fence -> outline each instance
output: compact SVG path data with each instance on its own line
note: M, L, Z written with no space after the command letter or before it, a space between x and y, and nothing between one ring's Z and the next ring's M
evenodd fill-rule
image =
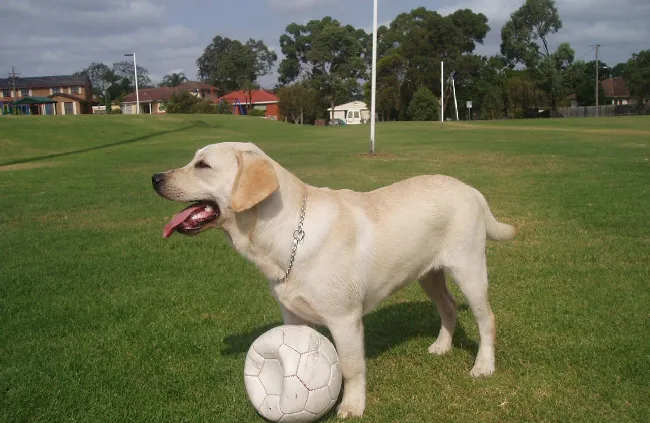
M562 107L557 109L558 115L562 117L596 117L596 109L598 109L598 116L618 116L633 115L648 114L648 108L644 108L643 106L626 104L628 105L609 105L597 106Z

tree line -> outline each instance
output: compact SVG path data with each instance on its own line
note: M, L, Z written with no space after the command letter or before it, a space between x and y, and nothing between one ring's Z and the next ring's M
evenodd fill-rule
M577 105L595 105L596 61L579 60L569 43L560 43L554 51L548 47L563 26L554 0L526 0L501 29L500 53L488 57L475 54L477 44L482 44L490 28L485 14L462 8L446 16L422 7L397 15L390 24L378 28L376 109L383 120L435 120L442 103L451 116L451 90L440 91L440 62L444 61L445 77L453 76L459 107L464 108L466 100L471 100L473 108L482 118L525 117L530 108L547 108L552 111L569 104L569 95L574 94ZM216 87L221 95L234 90L252 90L258 87L260 78L271 73L277 63L278 82L273 89L279 96L281 113L293 122L308 122L327 117L327 108L352 100L370 101L370 78L372 35L328 16L304 24L290 23L278 40L284 59L278 64L278 56L259 39L243 42L216 35L197 60L198 78ZM619 76L624 78L632 96L642 99L650 96L650 49L635 53L628 61L611 66L598 62L598 80ZM118 98L133 90L133 64L118 62L111 67L101 64L94 64L82 71L90 76L99 98ZM183 74L166 75L160 85L175 86L187 79ZM138 82L141 87L152 86L147 70L138 66ZM604 90L599 90L599 103L604 104Z

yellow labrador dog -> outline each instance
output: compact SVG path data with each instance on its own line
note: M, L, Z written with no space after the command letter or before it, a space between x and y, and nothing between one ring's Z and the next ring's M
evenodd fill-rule
M486 239L505 240L514 238L515 228L495 220L483 195L475 189L451 177L436 175L418 176L369 192L359 192L314 187L304 183L251 143L218 143L199 149L192 160L184 167L153 175L152 180L155 191L168 200L194 203L172 218L162 231L165 238L176 232L193 235L214 226L222 229L235 249L260 269L268 277L270 290L279 303L285 324L309 323L326 326L332 334L339 355L344 381L344 395L337 412L340 417L361 416L365 408L366 382L362 317L392 293L416 280L437 307L441 320L439 335L428 351L433 354L442 354L450 350L456 321L455 301L446 286L444 272L449 272L466 298L477 322L480 336L479 348L471 376L491 375L494 371L495 319L488 302L488 280L485 251Z

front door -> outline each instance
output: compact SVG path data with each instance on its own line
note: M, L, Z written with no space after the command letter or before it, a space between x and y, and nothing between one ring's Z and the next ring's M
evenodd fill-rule
M360 110L358 109L351 109L347 111L346 122L348 124L360 124L361 122Z

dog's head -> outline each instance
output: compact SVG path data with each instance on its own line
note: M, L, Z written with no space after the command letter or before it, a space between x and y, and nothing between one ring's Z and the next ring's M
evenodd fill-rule
M251 209L274 193L279 187L278 177L270 160L258 147L250 143L221 143L207 146L197 151L193 159L184 167L153 175L152 184L157 193L168 200L194 203L172 218L163 231L163 237L168 238L175 230L189 236L220 225L235 214Z

